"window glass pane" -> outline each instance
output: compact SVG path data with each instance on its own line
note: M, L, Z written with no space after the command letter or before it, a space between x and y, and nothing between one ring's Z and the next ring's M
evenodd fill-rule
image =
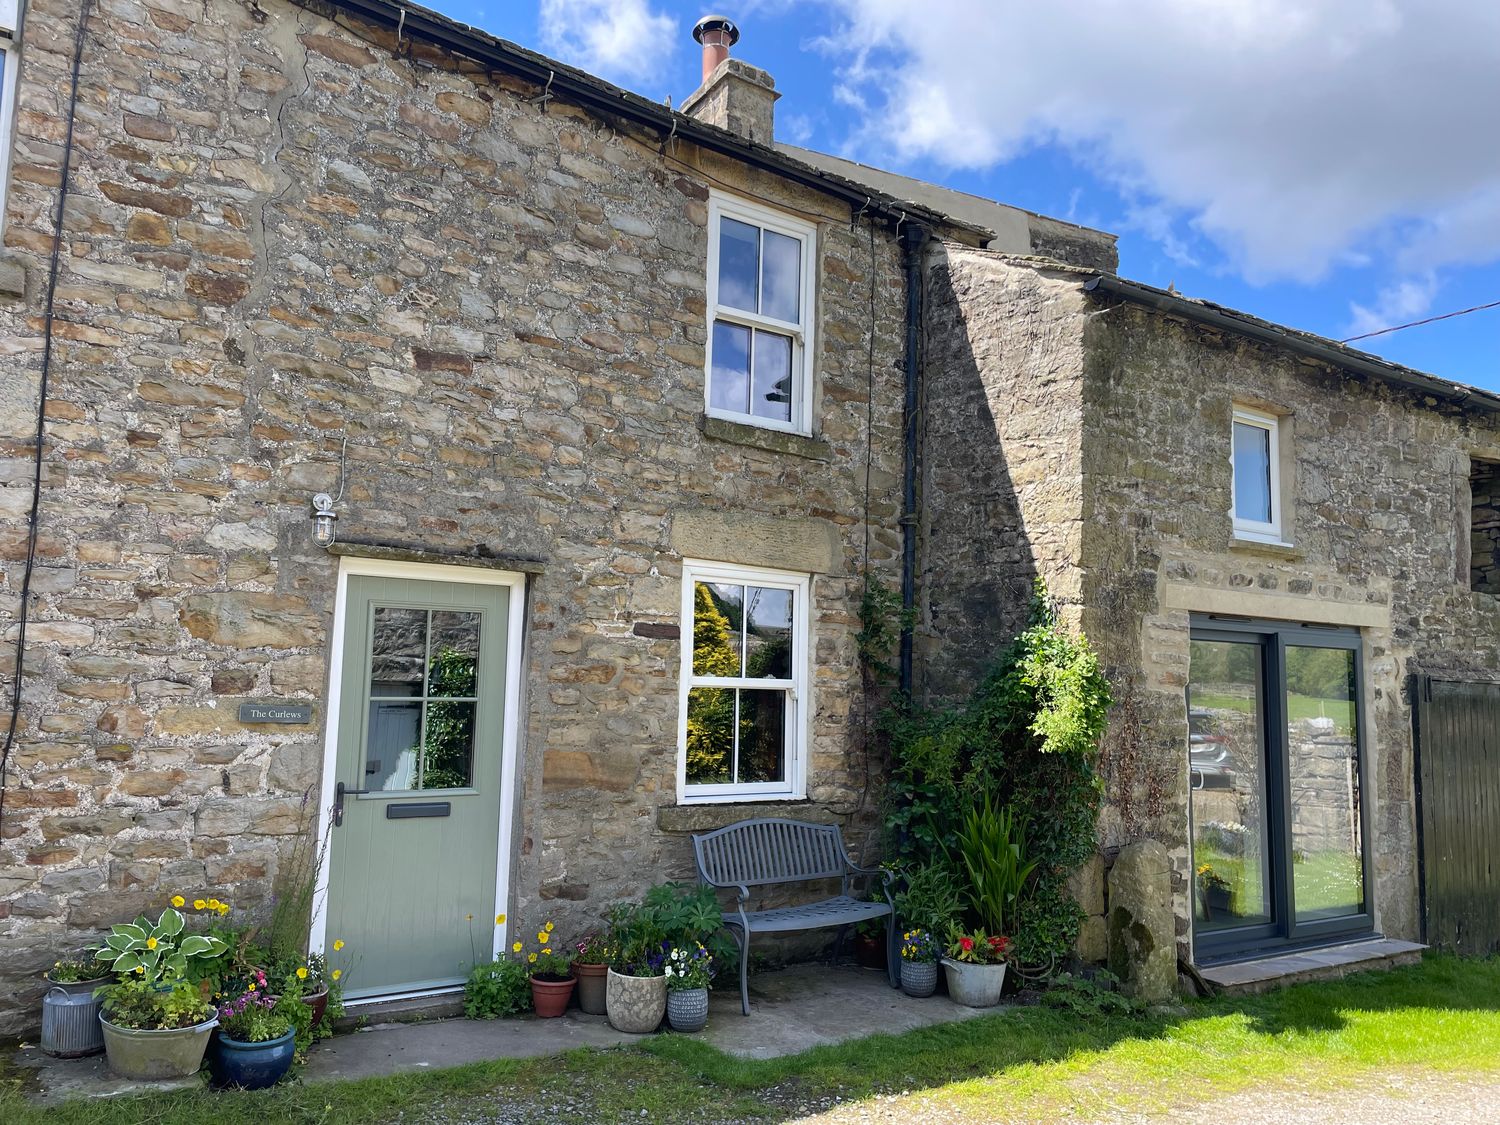
M751 586L747 588L746 677L791 679L792 619L792 591Z
M417 758L421 735L422 704L418 699L409 702L372 700L369 705L363 788L387 791L409 790L416 787L418 770Z
M419 788L426 789L456 788L470 786L476 704L471 702L432 701L428 704L423 764Z
M710 403L714 408L742 414L750 414L750 329L717 320L714 325L712 348L712 371L710 381Z
M1261 682L1261 646L1256 643L1193 640L1190 647L1189 742L1193 865L1195 870L1193 910L1198 931L1205 932L1271 921L1263 697Z
M1271 522L1272 512L1270 481L1270 432L1262 427L1235 422L1233 429L1233 459L1235 515L1238 519L1265 523Z
M792 414L792 340L788 337L756 330L755 341L753 383L751 397L751 411L755 416L789 422Z
M760 311L763 315L791 322L798 322L801 274L801 244L799 240L767 229L763 234L762 286Z
M1285 649L1294 901L1298 922L1360 914L1364 905L1356 706L1355 658L1352 650L1288 645Z
M787 702L785 690L741 690L739 694L739 714L738 781L743 783L780 782L786 779L785 745Z
M688 693L687 712L686 779L689 784L725 784L732 780L734 738L735 690L723 688L693 688Z
M379 606L374 609L371 657L370 692L371 697L408 697L423 695L426 649L427 610Z
M428 694L433 696L476 697L481 614L474 612L433 611L431 619L431 634Z
M732 584L698 582L695 586L695 598L692 640L693 646L693 675L736 677L741 675L741 628L744 599L744 587Z
M718 291L717 301L720 305L755 312L758 308L757 284L759 272L759 228L728 217L721 217L719 234Z

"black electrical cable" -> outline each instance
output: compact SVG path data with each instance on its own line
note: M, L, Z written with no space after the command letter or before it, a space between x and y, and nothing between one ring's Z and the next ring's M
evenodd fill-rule
M21 708L25 645L30 613L30 590L37 548L44 449L46 400L53 349L53 321L72 155L81 64L92 0L83 0L76 29L55 218L43 319L43 343L38 390L32 491L27 548L23 566L10 715L4 744L0 751L0 828L3 823L8 764L14 743Z

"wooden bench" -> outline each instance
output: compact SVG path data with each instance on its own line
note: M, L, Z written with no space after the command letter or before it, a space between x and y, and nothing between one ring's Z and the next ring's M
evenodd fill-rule
M743 1014L749 1015L747 974L750 934L797 931L827 927L841 927L881 917L886 918L889 980L893 987L899 986L898 957L894 928L894 908L891 896L892 872L855 866L850 860L838 826L777 818L756 818L692 837L700 882L716 887L734 889L739 897L734 914L725 915L725 924L735 931L740 949L740 982ZM841 880L840 895L805 904L747 912L750 888L834 878ZM850 896L850 877L883 875L884 902L863 900Z

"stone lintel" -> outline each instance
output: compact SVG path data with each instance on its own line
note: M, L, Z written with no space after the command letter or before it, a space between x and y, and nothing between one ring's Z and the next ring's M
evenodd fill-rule
M1164 600L1168 609L1278 620L1299 621L1385 630L1390 628L1391 612L1389 606L1371 603L1350 603L1280 594L1271 594L1245 588L1233 589L1212 588L1169 582L1165 585Z
M673 515L670 539L672 548L686 558L725 563L761 566L809 574L841 575L844 570L842 548L838 529L832 522L812 517L779 517L718 509L686 509Z
M328 549L331 555L433 564L467 566L516 572L531 575L543 574L547 566L543 560L514 556L485 554L483 545L478 545L470 551L449 553L405 544L347 541L337 541Z

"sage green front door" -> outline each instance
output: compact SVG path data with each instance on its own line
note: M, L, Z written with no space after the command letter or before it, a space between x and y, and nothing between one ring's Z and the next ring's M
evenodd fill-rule
M336 961L347 966L346 995L352 998L446 987L463 982L474 962L490 959L494 933L501 799L504 698L510 588L503 586L351 575L347 587L335 781L341 787L330 831L330 869L325 943L346 945Z

